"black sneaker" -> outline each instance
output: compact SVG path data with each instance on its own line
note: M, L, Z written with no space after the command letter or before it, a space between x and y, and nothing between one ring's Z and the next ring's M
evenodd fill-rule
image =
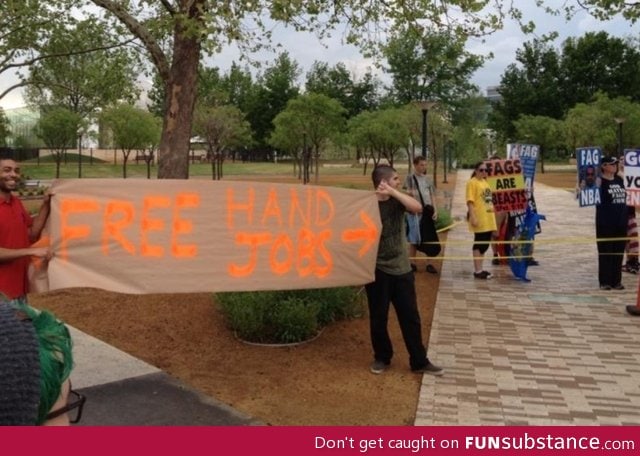
M426 267L426 272L433 274L438 274L438 272L436 268L433 265L429 264Z
M626 288L620 283L612 287L615 290L623 290Z
M484 280L489 279L493 277L492 274L487 271L483 271L479 272L474 272L473 274L475 279L480 279Z
M501 263L500 264L500 260L497 256L492 259L492 265L500 265Z
M607 291L612 289L613 288L609 285L600 285L600 290L607 290Z
M384 372L389 367L390 363L386 363L382 361L376 360L375 360L370 364L370 369L371 373L376 374L380 374Z
M527 265L530 266L538 266L539 264L540 263L536 260L532 258L531 258L527 260Z
M420 373L432 375L437 376L441 376L444 374L444 370L441 367L437 366L430 362L429 361L426 365L420 368L416 369L412 369L412 372L416 373Z

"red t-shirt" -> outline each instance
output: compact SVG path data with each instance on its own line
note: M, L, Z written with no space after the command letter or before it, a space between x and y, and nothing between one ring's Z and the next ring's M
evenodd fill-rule
M22 203L18 198L11 196L8 202L0 198L0 247L13 249L30 247L30 243L28 231L33 222L32 218L27 212ZM0 262L0 292L4 294L11 299L23 296L27 293L28 289L27 271L30 259L29 257L24 257L5 262Z

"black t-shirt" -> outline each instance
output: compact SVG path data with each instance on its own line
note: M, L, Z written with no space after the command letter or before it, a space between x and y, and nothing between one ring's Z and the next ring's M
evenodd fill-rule
M386 273L393 275L400 275L409 273L411 269L408 254L404 219L406 210L403 204L394 198L390 198L387 200L378 202L379 206L382 223L382 230L380 238L377 256L376 267Z
M626 233L628 213L626 202L626 193L623 180L618 175L610 180L602 178L600 187L601 201L596 207L596 227L606 227L609 231L613 230L622 233Z

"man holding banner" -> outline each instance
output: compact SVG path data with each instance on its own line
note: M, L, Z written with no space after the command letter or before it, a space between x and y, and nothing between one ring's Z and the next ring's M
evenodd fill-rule
M49 256L48 247L30 247L31 244L39 239L49 214L50 206L50 196L46 194L37 216L33 218L28 214L21 201L12 194L17 190L20 179L20 167L13 159L5 158L0 158L0 292L11 300L23 298L28 291L27 273L30 256L45 257Z
M411 196L400 191L400 180L396 171L388 165L379 165L372 171L372 179L378 201L382 228L377 255L374 281L366 285L369 312L371 340L374 353L374 360L370 366L370 371L375 374L381 374L389 367L393 354L393 349L387 328L389 308L391 302L395 308L405 345L409 354L410 367L413 372L439 376L443 374L443 369L431 363L428 358L422 339L421 319L418 311L415 287L415 278L410 266L407 249L404 222L405 212L421 213L423 205Z

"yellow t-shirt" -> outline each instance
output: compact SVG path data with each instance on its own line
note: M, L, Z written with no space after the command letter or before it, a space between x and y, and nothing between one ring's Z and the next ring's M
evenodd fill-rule
M473 208L477 222L477 226L472 226L470 222L468 225L470 231L479 233L497 230L496 225L491 191L488 183L483 179L478 179L473 177L467 182L466 189L466 203L473 202Z

